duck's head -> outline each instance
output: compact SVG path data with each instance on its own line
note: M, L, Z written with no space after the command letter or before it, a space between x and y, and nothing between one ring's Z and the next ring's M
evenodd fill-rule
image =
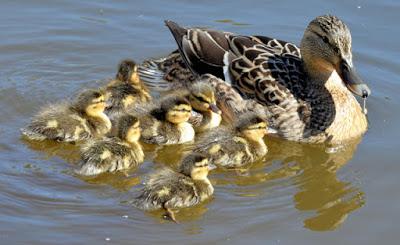
M364 83L354 69L352 57L351 36L350 31L343 21L335 16L329 15L323 15L325 16L320 16L311 21L304 34L301 44L301 51L306 71L310 77L317 78L324 74L330 74L334 71L336 71L349 90L353 93L362 97L365 98L369 96L371 92L367 85Z
M141 135L140 123L137 117L127 114L129 115L124 115L119 118L117 126L117 136L121 139L123 139L127 141L127 142L134 143L138 141Z
M163 121L167 121L174 124L179 124L188 121L191 115L192 108L188 100L181 96L171 95L173 96L168 96L161 101L161 106L150 113L159 120Z
M103 92L98 90L87 90L78 95L74 103L73 108L79 112L83 114L84 113L90 116L97 117L101 115L103 115L103 113L106 107L106 104Z
M208 157L202 154L198 153L192 153L183 158L179 168L179 172L185 175L190 177L195 180L203 180L207 179L208 174L210 170L211 170L216 167L215 166L209 163L209 161Z
M140 82L139 76L138 73L138 68L134 60L126 59L120 62L118 67L118 71L116 75L116 79L120 81L129 83L134 84L139 84Z
M210 111L218 114L222 114L220 110L216 105L215 93L213 88L209 83L205 82L197 82L192 85L189 90L190 90L189 99L190 103L193 108L193 109L204 112Z
M241 115L235 125L235 128L237 132L238 132L246 138L253 141L259 141L263 139L263 138L267 133L267 123L265 119L261 116L256 113L251 112Z

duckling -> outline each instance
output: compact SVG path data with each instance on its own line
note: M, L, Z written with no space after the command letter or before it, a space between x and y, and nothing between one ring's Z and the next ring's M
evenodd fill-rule
M140 190L139 194L133 201L133 205L140 209L148 211L160 209L164 209L167 213L164 216L176 222L174 212L170 209L188 207L193 206L208 199L213 193L214 189L207 176L212 167L209 163L209 159L205 155L197 153L193 153L186 156L181 162L178 173L168 168L163 168L149 175L147 180L144 184L144 187Z
M140 143L138 142L140 137L140 123L137 117L130 115L124 115L119 118L117 128L117 133L116 137L105 137L101 139L92 139L82 146L81 153L82 164L80 168L76 173L88 176L95 175L106 172L114 172L128 169L143 162L144 158L144 154Z
M47 139L62 142L73 142L85 140L94 137L102 136L111 130L111 122L104 112L106 106L103 93L98 90L88 90L78 95L74 102L70 103L60 103L43 108L32 120L30 124L25 128L21 129L21 133L29 139L33 140L42 141Z
M161 100L160 105L150 111L149 113L145 114L141 120L142 126L142 139L145 143L163 145L176 144L180 144L188 142L194 139L195 132L192 125L188 121L191 115L192 109L191 105L184 97L176 95L170 95Z
M151 97L148 90L141 80L138 73L138 69L136 63L132 60L127 59L121 61L119 65L115 80L113 80L107 85L105 89L107 101L108 107L107 105L106 113L110 116L115 114L115 113L123 111L129 106L136 103L144 103L150 101Z
M248 112L241 115L235 124L232 132L227 132L227 130L218 130L218 132L214 132L207 135L201 139L196 147L195 151L205 154L209 154L211 160L215 165L226 168L236 168L241 167L258 160L265 156L268 150L263 138L267 133L267 123L265 119L256 113L252 112Z
M219 109L216 105L215 93L213 87L208 83L203 81L199 81L191 85L189 89L186 97L189 101L192 107L192 115L189 121L193 126L196 132L202 132L219 126L222 120L221 113Z

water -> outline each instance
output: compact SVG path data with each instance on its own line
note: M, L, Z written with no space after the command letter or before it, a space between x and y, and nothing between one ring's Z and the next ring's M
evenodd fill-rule
M136 3L124 1L92 1L85 3L78 1L3 1L0 10L0 114L0 160L0 238L3 244L138 244L171 243L197 244L202 243L241 244L245 242L258 244L396 244L400 238L398 224L400 203L398 154L400 133L398 129L399 119L400 68L398 39L400 35L398 26L400 3L392 0L372 1L309 1L300 3L287 1L202 1L198 2L174 1L144 1ZM30 118L41 106L72 96L85 87L96 87L114 75L116 64L123 58L131 57L139 62L148 57L160 57L175 48L173 39L163 24L163 19L171 19L188 26L202 26L245 34L263 34L298 43L308 22L316 16L330 12L341 17L351 27L356 68L374 92L368 101L370 129L364 137L333 154L327 154L323 148L267 139L270 152L266 160L255 164L248 170L213 173L210 177L217 190L213 199L194 208L181 210L176 216L182 223L176 224L162 220L160 212L146 213L130 207L127 203L141 177L158 165L176 165L183 150L174 146L156 150L148 146L148 161L127 177L123 175L110 175L90 180L78 179L71 171L80 157L75 146L51 144L34 144L21 140L18 129L28 123Z

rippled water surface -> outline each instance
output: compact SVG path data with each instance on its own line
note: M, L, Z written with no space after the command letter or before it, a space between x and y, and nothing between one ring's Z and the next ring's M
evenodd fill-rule
M400 145L399 114L400 75L399 44L400 3L394 0L308 1L302 3L287 1L136 1L11 1L3 0L0 9L0 137L0 244L137 244L172 243L197 244L204 243L237 244L249 243L260 244L397 244L400 238L398 222L400 218L400 166L398 161ZM370 128L365 137L330 155L321 147L297 144L268 138L269 153L266 160L255 164L249 170L224 172L218 171L209 176L216 189L214 199L194 208L181 210L177 215L180 225L162 220L160 212L146 213L130 207L127 203L143 175L160 165L176 165L184 151L181 147L147 148L147 162L128 175L110 175L88 180L77 178L71 171L79 159L76 146L49 143L34 144L22 140L18 131L41 106L72 96L82 88L100 86L106 79L113 76L119 59L130 57L140 61L148 57L160 57L175 48L175 43L163 23L163 19L172 19L184 25L208 27L245 34L263 34L298 43L308 22L315 17L326 13L332 13L341 17L352 29L355 63L360 74L369 84L373 92L368 102Z

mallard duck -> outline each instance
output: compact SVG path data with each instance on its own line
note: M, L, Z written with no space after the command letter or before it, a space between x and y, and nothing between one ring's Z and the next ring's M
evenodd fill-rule
M248 112L241 115L236 121L234 126L230 131L219 129L204 135L195 146L194 151L209 155L212 163L223 168L237 168L245 166L260 159L266 155L268 150L263 138L267 133L267 124L266 120L256 113Z
M193 153L184 158L182 161L178 172L177 172L165 167L149 175L147 180L144 184L144 187L140 190L138 195L133 201L133 205L143 210L150 211L152 210L163 209L167 212L166 216L176 222L174 213L171 209L188 207L193 206L208 199L213 193L214 189L207 176L210 169L212 168L207 157L201 154Z
M159 106L157 106L141 117L142 131L142 135L141 139L146 143L151 144L165 145L174 144L180 144L188 142L194 139L195 132L192 125L188 121L191 116L192 108L189 102L184 97L176 95L170 95L162 99Z
M119 118L117 126L117 135L113 137L104 137L101 139L94 139L90 140L81 147L81 155L82 163L80 169L75 172L79 174L89 176L95 175L106 172L112 172L125 170L138 165L144 161L144 154L140 143L138 142L140 137L140 124L138 118L131 115L124 115Z
M343 21L332 15L323 15L312 20L306 29L299 48L291 43L263 36L242 36L230 33L195 28L189 29L183 28L171 21L165 21L167 25L176 39L180 52L188 68L193 71L195 75L209 73L226 80L245 98L254 100L263 105L270 114L271 127L276 129L278 136L289 140L314 143L328 143L337 144L362 135L367 129L368 124L365 113L352 93L365 98L369 96L371 92L355 71L352 60L351 41L350 31ZM188 71L184 70L182 74Z
M138 69L136 63L132 60L127 59L121 61L118 67L118 71L116 75L115 80L112 80L104 89L106 94L107 104L106 113L109 115L113 115L120 112L124 112L127 108L129 106L136 103L144 103L150 101L151 97L148 90L141 80L138 73Z
M106 106L103 93L97 90L90 90L83 92L71 103L60 103L48 106L42 109L32 120L26 128L21 129L22 134L26 136L28 139L41 141L46 139L50 140L54 140L62 142L73 142L85 140L94 137L99 137L109 132L111 128L111 123L109 119L104 113L105 106Z

